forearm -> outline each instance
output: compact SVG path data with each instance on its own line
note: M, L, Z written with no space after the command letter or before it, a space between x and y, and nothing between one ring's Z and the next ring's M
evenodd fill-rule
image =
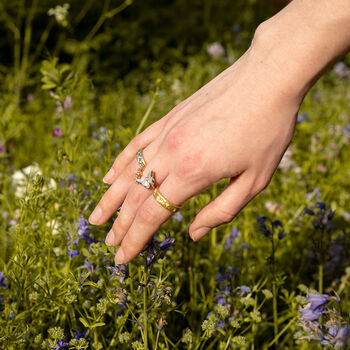
M301 100L325 69L332 63L350 50L350 0L294 0L280 12L260 25L256 32L252 45L252 51L256 60L268 74L274 76L285 93L291 93Z

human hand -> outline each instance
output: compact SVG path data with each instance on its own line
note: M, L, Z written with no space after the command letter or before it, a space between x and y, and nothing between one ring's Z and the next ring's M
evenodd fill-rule
M296 117L302 99L300 95L291 92L285 78L281 79L283 72L259 62L259 56L252 43L251 48L234 64L132 140L129 144L117 157L111 169L104 178L105 182L111 185L89 218L91 224L102 225L122 206L119 214L106 238L106 244L114 246L121 245L116 256L116 263L127 263L139 254L158 229L173 214L158 203L153 196L152 192L134 181L138 165L135 155L138 149L142 148L147 165L143 172L144 177L153 169L159 190L169 202L178 206L223 178L231 178L230 183L219 196L200 210L189 227L189 232L193 240L198 241L214 227L231 221L248 202L268 185L272 176L292 138L294 132Z

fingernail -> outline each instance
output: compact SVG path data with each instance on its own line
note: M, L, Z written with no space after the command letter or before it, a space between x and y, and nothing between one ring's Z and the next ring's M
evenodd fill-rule
M122 248L123 247L120 247L116 254L115 258L115 262L118 264L123 264L124 259L125 257L124 252Z
M91 214L89 218L89 222L92 224L97 224L98 221L102 215L102 210L100 206L98 205Z
M109 246L112 246L114 242L114 233L112 228L108 233L105 239L105 244Z
M192 240L196 241L200 239L208 233L211 229L207 227L202 227L193 232L193 234L191 236Z
M112 180L115 173L115 171L113 167L111 168L110 169L104 177L103 180L104 184L105 183Z

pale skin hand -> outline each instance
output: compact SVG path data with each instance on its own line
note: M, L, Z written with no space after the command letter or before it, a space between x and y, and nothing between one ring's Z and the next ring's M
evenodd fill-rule
M318 54L324 50L324 42L304 52L309 52L308 62L303 65L303 57L297 62L288 63L289 55L297 51L300 44L297 32L294 42L282 45L278 50L266 49L274 38L277 43L284 30L288 33L289 26L315 1L296 0L271 20L276 22L272 28L279 28L278 35L265 24L260 32L269 34L258 34L247 52L234 64L135 138L116 159L111 170L104 179L111 186L102 198L90 218L92 224L103 224L122 206L120 213L106 239L108 245L122 245L116 256L116 263L127 263L137 256L159 228L172 215L154 199L151 191L133 181L138 167L135 155L139 148L144 148L144 155L147 165L143 172L144 177L153 169L160 192L173 204L179 205L223 178L230 178L231 182L224 191L197 214L190 226L189 233L194 240L199 240L214 227L231 221L250 200L267 186L293 136L297 112L304 96L317 77L334 58L343 53L350 41L340 40L337 32L337 43L327 50L328 57L323 56L324 63ZM330 0L316 0L317 4L321 7L319 15L322 20L329 15ZM348 10L350 20L350 7L346 0L339 0L338 6L343 6L339 12L340 21L344 21L344 11ZM336 13L332 13L329 28L340 28L335 24ZM314 43L312 28L308 28L309 40ZM314 58L315 62L307 74L303 73ZM285 61L285 69L280 68Z

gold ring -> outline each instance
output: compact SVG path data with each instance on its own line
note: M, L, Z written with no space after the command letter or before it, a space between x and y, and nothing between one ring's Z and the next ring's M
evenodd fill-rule
M146 166L146 163L143 156L142 149L139 149L136 154L136 158L139 165L139 167L136 173L136 177L135 180L137 179L141 179L143 171Z
M153 192L153 195L157 202L163 206L166 209L172 212L173 213L177 212L180 208L181 210L181 206L177 206L173 204L170 203L159 191L158 187L156 187Z

